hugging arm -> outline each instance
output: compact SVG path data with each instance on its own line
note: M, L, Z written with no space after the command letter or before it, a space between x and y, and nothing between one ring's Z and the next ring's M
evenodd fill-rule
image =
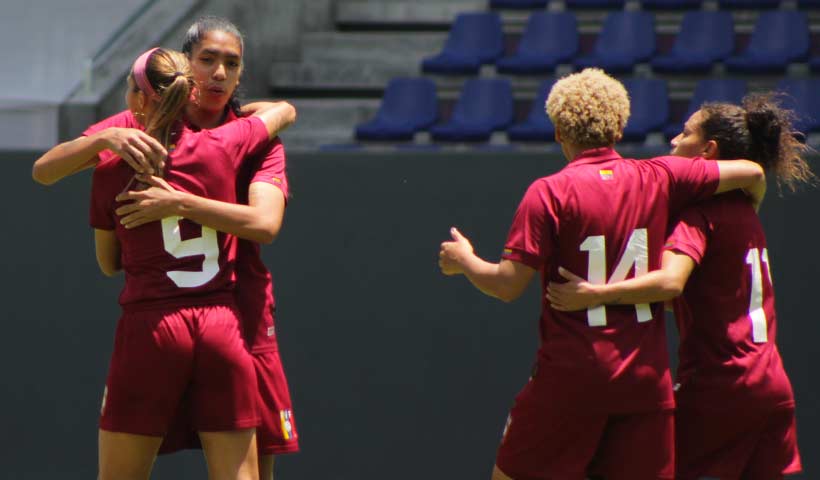
M630 279L602 285L592 284L560 267L558 273L569 281L564 283L550 282L547 289L547 298L555 310L574 311L602 305L622 305L657 302L670 300L680 295L695 266L694 259L680 252L667 250L663 253L661 269Z

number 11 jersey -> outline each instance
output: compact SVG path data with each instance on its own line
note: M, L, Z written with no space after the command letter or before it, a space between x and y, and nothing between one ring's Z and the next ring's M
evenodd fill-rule
M674 404L667 351L663 308L661 304L598 307L576 312L560 312L552 309L544 296L547 283L564 281L557 271L560 266L595 283L613 282L658 269L670 215L676 215L686 205L707 198L715 192L720 177L716 162L670 156L646 160L623 159L611 147L584 151L558 173L535 181L529 188L515 214L502 257L525 264L540 271L542 279L542 311L540 321L540 344L537 364L539 389L551 404L571 410L628 414L672 408Z

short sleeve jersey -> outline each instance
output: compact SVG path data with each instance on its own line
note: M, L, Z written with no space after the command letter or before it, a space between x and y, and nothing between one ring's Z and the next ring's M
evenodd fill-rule
M682 253L692 258L697 265L687 283L683 295L674 301L675 314L680 334L678 380L680 387L676 396L680 405L696 405L701 408L744 410L794 406L793 392L776 345L776 320L775 303L766 238L759 218L745 195L739 192L728 192L683 211L664 248Z
M114 198L121 192L132 187L133 171L120 157L111 157L99 163L93 175L90 216L92 228L115 231L121 245L121 263L126 276L125 286L119 300L125 309L172 307L219 303L227 299L233 304L234 269L236 250L236 238L178 217L170 217L128 231L121 226L114 212L119 205ZM268 143L268 132L260 119L251 116L211 130L195 132L183 127L176 132L177 138L168 155L165 179L176 189L217 200L236 202L235 180L242 161L248 154L258 151Z
M658 268L670 213L675 215L686 205L712 195L717 188L719 173L716 162L668 156L645 160L622 159L611 147L584 151L558 173L535 181L528 189L515 214L502 257L540 270L542 280L542 305L538 369L547 369L548 373L538 373L549 384L542 389L551 395L551 402L565 403L568 408L615 413L632 413L674 407L669 369L662 305L608 306L576 312L560 312L552 309L544 296L548 281L563 282L556 269L561 266L596 283L615 281Z

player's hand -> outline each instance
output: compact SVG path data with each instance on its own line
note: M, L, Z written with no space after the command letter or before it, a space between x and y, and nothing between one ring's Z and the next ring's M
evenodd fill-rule
M121 217L120 221L126 229L130 229L177 214L177 208L180 203L181 192L177 191L163 179L155 176L137 175L136 179L150 186L146 189L138 191L134 190L121 193L115 199L119 202L131 202L116 208L115 213Z
M124 128L112 127L105 130L103 137L107 149L119 156L132 168L138 173L147 174L155 174L163 170L167 152L160 142L141 130L133 128Z
M563 278L567 279L567 283L562 283L550 282L547 287L546 299L550 302L552 308L561 311L572 311L583 310L600 304L598 293L595 285L559 266L558 272Z
M463 267L464 259L473 254L473 248L469 240L465 237L453 226L450 230L452 241L446 241L441 244L439 255L439 265L441 270L444 275L455 275L464 273Z

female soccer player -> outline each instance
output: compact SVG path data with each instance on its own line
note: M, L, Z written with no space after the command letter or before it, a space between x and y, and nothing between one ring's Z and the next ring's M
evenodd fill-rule
M98 263L107 276L123 269L127 276L120 300L124 313L119 320L100 418L99 449L99 475L100 479L148 478L157 452L184 395L191 400L193 421L202 441L212 479L258 479L254 428L258 423L256 403L256 380L252 359L245 348L233 296L233 266L236 238L178 217L169 217L140 229L128 230L115 220L116 196L134 183L134 171L123 158L111 157L96 166L92 185L91 223L94 228ZM194 80L189 63L183 53L153 48L136 59L128 80L127 105L148 136L156 139L169 154L166 168L156 171L180 188L228 201L235 201L234 186L224 178L235 178L243 157L265 147L275 133L277 115L261 110L253 116L213 130L194 132L184 126L181 115L193 92ZM72 150L75 156L93 156L100 148L92 141L79 141L63 150Z
M677 479L692 480L707 476L721 479L774 480L801 470L796 435L793 392L776 345L776 313L769 257L763 227L749 199L739 192L730 192L684 210L664 246L661 269L631 280L596 286L562 270L569 283L550 283L547 296L554 309L565 311L596 305L658 302L675 298L674 308L680 336L676 423L677 457ZM797 141L790 120L791 112L781 109L773 95L753 95L744 99L742 106L720 103L705 104L687 120L683 131L672 140L672 154L690 157L753 159L791 189L814 178L801 154L806 148Z
M612 146L620 139L629 114L629 99L622 84L599 69L587 69L557 81L549 94L546 109L556 128L556 138L570 164L556 174L536 180L527 191L517 211L499 264L477 258L468 240L452 228L453 240L441 244L440 265L444 275L463 274L482 292L509 302L519 296L538 270L542 278L542 288L557 278L559 264L588 271L594 278L623 278L633 269L640 273L658 267L669 216L691 203L734 188L762 185L764 177L761 167L753 162L688 161L674 156L638 161L621 158ZM672 396L662 308L646 306L590 309L586 312L556 312L543 301L540 327L541 341L532 378L516 398L497 455L493 480L555 479L580 480L595 473L609 480L653 480L674 478Z
M265 151L246 159L236 183L238 204L231 204L176 190L157 177L142 177L152 188L138 192L124 193L120 201L136 200L122 206L117 212L125 226L132 228L173 215L180 215L214 229L239 236L236 270L237 279L236 300L241 313L243 335L253 356L258 382L258 399L262 423L257 429L260 479L273 478L274 455L298 452L298 436L293 417L290 395L279 355L274 326L274 301L271 276L261 259L258 243L269 243L276 237L281 227L288 191L283 144L276 138ZM200 93L197 102L187 105L186 116L190 128L211 128L231 121L264 105L252 104L240 110L234 96L242 70L243 39L237 28L227 20L216 17L202 17L188 29L182 50L188 55ZM150 173L152 165L161 161L161 146L150 145L140 130L119 127L138 127L132 115L126 111L89 128L84 137L102 136L105 145L116 153L124 153L126 159L136 149L144 155L134 154L133 163L140 171ZM196 447L197 435L188 433L184 408L181 417L166 439L160 453L169 453L179 449ZM50 183L77 170L82 162L94 164L98 159L93 157L41 166L35 165L35 177ZM278 102L270 107L279 111L279 130L295 121L295 110L286 102ZM102 158L111 152L100 152ZM123 144L134 148L119 148Z

